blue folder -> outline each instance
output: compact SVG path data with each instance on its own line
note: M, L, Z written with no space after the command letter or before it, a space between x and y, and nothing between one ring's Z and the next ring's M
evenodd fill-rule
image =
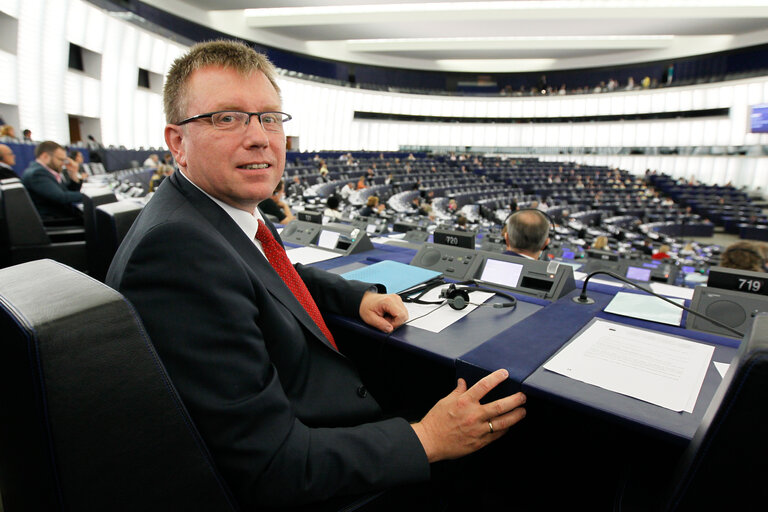
M357 269L341 274L345 279L352 280L357 280L370 283L386 285L387 293L398 293L442 275L436 271L421 268L394 261L382 261L377 263Z

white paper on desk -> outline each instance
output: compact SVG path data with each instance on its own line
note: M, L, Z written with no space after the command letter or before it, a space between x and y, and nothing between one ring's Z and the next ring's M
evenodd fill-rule
M660 299L651 295L646 295L624 292L618 292L604 310L604 312L676 326L680 326L683 310ZM683 299L675 298L671 298L672 301L682 304Z
M341 254L313 247L304 246L306 247L301 247L289 249L286 252L290 261L294 264L298 263L305 264L305 265L340 257Z
M494 295L493 293L477 291L473 291L469 293L471 304L462 310L453 310L444 300L439 297L441 290L450 286L446 285L431 290L422 297L421 301L438 302L442 304L429 304L429 305L409 303L404 303L409 313L409 321L408 325L436 333L440 332L445 328L459 320L477 308L476 304L480 304L485 302Z
M616 281L600 279L594 277L589 280L589 283L597 283L617 287L624 287L623 283ZM574 271L574 279L577 281L583 281L589 274L582 272Z
M388 236L379 236L370 239L374 243L379 243L384 244L389 243L393 241L401 240L405 237L405 233L395 233Z
M713 361L713 363L716 369L722 378L724 378L731 364L727 363L723 363L715 361Z
M691 300L693 297L694 290L691 288L680 287L662 283L654 282L650 284L650 288L655 292L661 295Z
M680 338L597 319L542 367L546 369L574 379L676 411L692 412L714 351L714 347Z

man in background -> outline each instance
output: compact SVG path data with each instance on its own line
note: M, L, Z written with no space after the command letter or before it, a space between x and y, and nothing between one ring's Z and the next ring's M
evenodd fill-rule
M546 216L537 210L525 209L516 212L509 216L505 225L506 229L504 235L507 246L506 254L537 260L550 241L549 237L550 223Z
M277 185L271 196L260 203L259 207L262 211L262 212L275 217L280 224L286 224L296 219L295 218L288 205L284 200L284 184L282 180L280 180Z
M68 158L65 149L55 141L43 141L35 149L35 160L31 162L22 175L22 181L43 220L81 217L73 207L73 203L82 202L82 195L79 191L81 183L67 170L75 185L69 185L79 190L69 190L61 173Z
M15 155L10 147L4 144L0 144L0 179L17 178L19 177L13 169L16 162Z

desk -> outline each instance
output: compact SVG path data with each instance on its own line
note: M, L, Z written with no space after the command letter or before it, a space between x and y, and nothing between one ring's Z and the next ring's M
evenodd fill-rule
M570 300L581 291L577 289L554 303L517 294L518 308L511 313L491 308L479 308L455 324L436 334L405 325L388 337L356 320L331 315L327 321L335 329L342 329L357 338L364 337L379 346L388 345L436 365L444 371L453 371L451 378L461 377L472 383L497 368L508 368L511 377L500 388L497 394L508 394L523 390L529 397L581 412L595 418L602 418L678 446L685 444L692 438L721 378L711 363L693 413L678 413L543 370L541 366L595 317L679 336L715 346L713 361L729 363L738 348L739 340L604 313L603 309L621 288L589 282L589 295L596 300L593 305L579 305ZM330 270L374 263L384 258L408 263L415 253L412 249L376 244L374 250L316 264Z

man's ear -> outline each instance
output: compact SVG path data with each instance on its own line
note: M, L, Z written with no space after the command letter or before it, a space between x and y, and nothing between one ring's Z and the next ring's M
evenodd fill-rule
M508 248L510 247L509 238L508 232L505 229L503 232L503 237L504 235L505 242Z
M551 241L549 237L548 237L545 242L543 247L541 249L542 251L547 249Z
M166 143L176 162L181 167L186 167L186 157L183 144L184 130L182 126L168 124L165 128L164 133Z

